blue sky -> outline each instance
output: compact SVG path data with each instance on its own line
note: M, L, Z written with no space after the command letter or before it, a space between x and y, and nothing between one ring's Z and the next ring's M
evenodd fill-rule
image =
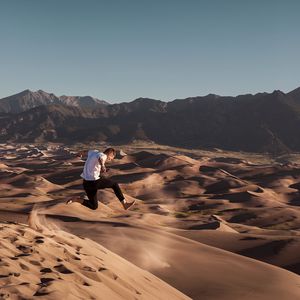
M60 95L90 95L112 102L130 101L139 97L148 97L167 101L175 99L212 93L223 95L232 95L262 92L271 92L276 89L287 92L300 86L300 31L300 0L262 0L258 1L234 0L108 0L0 0L0 98L28 89L35 90L40 89Z

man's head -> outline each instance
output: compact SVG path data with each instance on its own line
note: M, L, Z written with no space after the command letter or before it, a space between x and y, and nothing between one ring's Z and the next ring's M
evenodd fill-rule
M113 160L116 154L116 152L114 148L107 148L104 152L105 155L106 153L107 157L107 161L109 161Z

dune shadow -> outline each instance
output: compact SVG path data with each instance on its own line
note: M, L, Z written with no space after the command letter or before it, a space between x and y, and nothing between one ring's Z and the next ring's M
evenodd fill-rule
M241 213L231 217L228 221L228 222L235 223L243 223L251 219L256 219L257 217L258 216L254 213L250 212L243 212L245 213Z
M151 175L154 173L152 172L135 172L137 173L126 174L118 175L114 175L110 177L113 180L120 183L133 183L133 182L141 180L146 178L148 174L149 175Z
M80 169L75 170L73 169L71 170L66 170L61 172L57 172L53 174L44 177L46 178L47 180L54 184L62 185L67 183L75 181L81 178L80 175L82 173L82 169L78 170Z
M286 265L288 266L283 266L283 268L295 273L299 275L300 275L300 263L294 263L296 264Z
M187 229L192 230L214 230L220 227L220 223L216 221L217 222L213 222L204 224L199 224L193 225L188 227Z
M240 239L240 241L253 240L266 240L264 238L258 237L246 236L248 237L244 237Z
M288 239L286 240L278 240L269 242L262 245L257 246L239 251L238 254L253 258L258 259L268 258L278 254L284 248L290 243L294 240L292 239Z
M296 194L295 198L291 199L288 204L294 206L300 206L300 196L298 192L297 195Z
M222 193L226 192L230 189L232 188L236 188L241 187L246 185L244 184L242 184L236 180L232 179L230 180L221 180L215 183L211 184L206 187L206 192L205 190L204 194L209 194Z
M251 201L253 196L246 192L238 192L236 193L227 194L223 194L212 196L211 195L210 199L223 199L227 200L232 203L241 203Z
M135 163L129 162L131 163L127 163L116 165L117 169L123 171L130 170L138 167L137 166Z
M192 211L199 211L209 209L214 209L218 208L218 207L223 204L215 203L205 203L201 202L203 203L197 203L189 205L188 209Z
M113 227L133 227L135 226L125 223L121 222L107 221L102 221L88 220L84 220L78 217L68 216L59 215L55 214L45 214L46 217L58 220L69 223L70 222L77 222L94 224L98 224L109 225Z

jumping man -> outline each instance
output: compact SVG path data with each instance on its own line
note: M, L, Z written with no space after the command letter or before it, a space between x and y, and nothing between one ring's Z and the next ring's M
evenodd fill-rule
M98 208L97 191L99 189L112 188L115 194L119 200L122 204L125 210L129 209L135 202L126 202L125 198L118 184L112 180L102 176L107 170L105 166L106 161L111 161L115 158L116 153L115 149L111 148L107 148L104 152L100 152L97 150L89 150L87 159L85 163L83 171L81 175L83 179L83 187L87 195L88 199L82 200L77 200L71 199L67 201L67 205L73 202L81 202L81 204L89 208L94 210ZM82 156L83 152L79 152L80 156Z

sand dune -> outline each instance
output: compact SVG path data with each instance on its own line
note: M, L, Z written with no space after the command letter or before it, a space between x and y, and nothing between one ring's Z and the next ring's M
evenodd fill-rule
M129 224L119 220L119 222L112 223L108 221L91 224L89 222L82 224L71 222L64 223L67 229L82 235L91 232L90 237L100 243L104 244L106 248L112 250L142 268L146 269L187 294L194 299L241 299L253 299L253 297L260 299L281 299L285 297L296 300L299 295L299 276L279 268L224 251L171 234L148 226L144 227ZM269 278L268 282L264 282L265 278Z
M2 299L28 298L34 296L39 296L44 299L91 299L190 299L150 273L137 267L93 241L86 239L82 239L66 232L59 230L42 232L38 232L25 225L0 223L1 253L0 295Z
M98 290L109 299L172 299L190 297L194 299L299 299L300 249L300 222L299 197L300 167L294 155L292 164L282 164L265 156L221 151L187 150L154 145L140 147L122 146L124 154L110 164L107 176L119 182L127 200L136 200L136 204L131 211L124 211L111 190L98 191L99 209L89 210L78 203L68 206L64 203L71 197L79 197L83 193L80 175L84 161L76 156L76 145L72 148L57 144L39 145L11 145L1 144L0 185L0 221L17 221L26 224L28 212L32 211L30 223L33 228L20 224L2 223L0 233L2 238L1 267L0 282L6 286L1 297L7 294L22 295L29 298L36 293L42 298L53 299L63 298L66 293L73 293L74 299L101 299ZM108 253L107 272L98 268L105 258L102 250ZM153 286L144 277L144 273L153 276ZM51 269L51 273L40 272L41 266ZM44 243L35 241L34 237L41 235ZM77 247L82 247L79 256L76 252ZM88 267L93 268L96 272L84 270ZM60 255L56 261L56 252Z

